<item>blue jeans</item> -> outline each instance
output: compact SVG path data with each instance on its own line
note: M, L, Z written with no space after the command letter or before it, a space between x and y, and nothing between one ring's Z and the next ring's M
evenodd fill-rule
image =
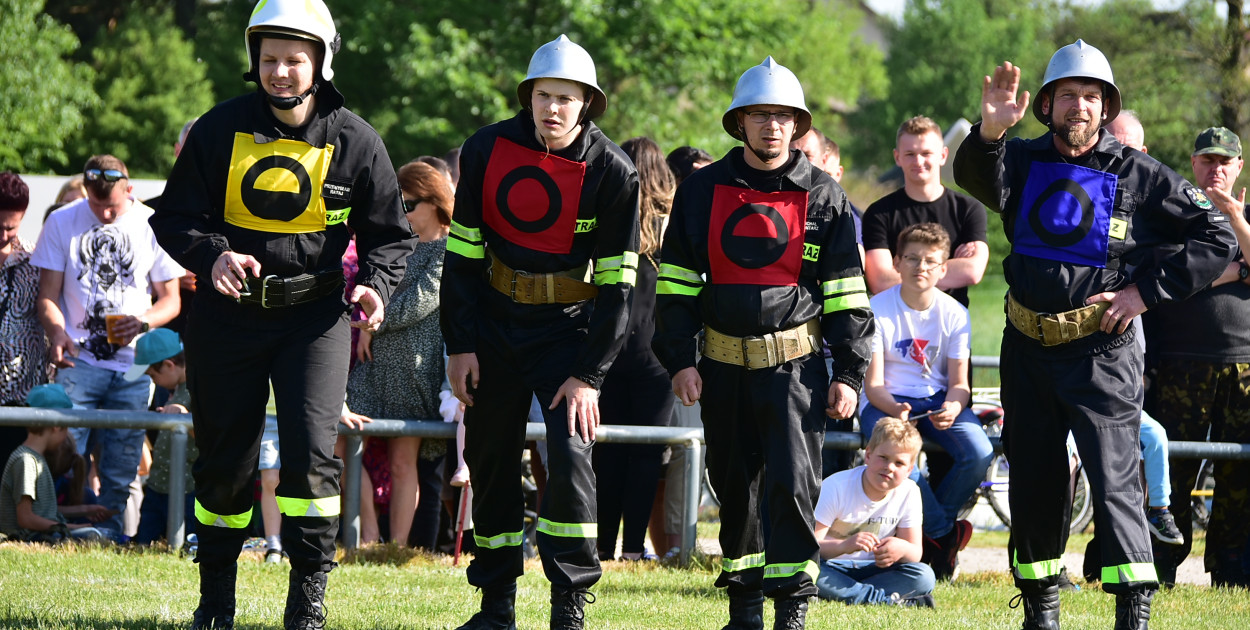
M934 573L928 565L922 563L900 562L885 568L878 567L873 561L861 560L834 560L823 561L816 584L821 598L840 601L846 604L892 604L895 593L901 599L931 593L935 584Z
M916 426L922 436L939 444L954 458L954 465L936 489L930 487L927 480L914 468L910 478L920 486L923 505L924 534L935 539L950 532L959 511L979 486L993 457L993 449L975 414L965 407L947 430L938 430L927 417L917 421ZM925 398L894 397L897 402L910 404L912 415L939 408L945 400L946 392L938 392L932 396ZM860 419L861 433L869 438L877 421L887 415L870 404L864 408Z
M143 429L108 429L76 427L70 429L79 453L86 458L98 446L101 452L97 464L100 483L99 504L116 511L115 515L97 524L97 529L106 530L115 538L123 531L122 515L129 497L129 485L136 477L141 458L144 433ZM151 392L151 381L146 375L133 382L125 380L124 373L92 366L79 359L72 368L60 368L55 381L62 385L76 407L88 409L146 411Z
M1168 440L1165 429L1155 420L1143 411L1141 420L1140 441L1148 495L1148 506L1153 507L1165 507L1169 505L1171 492L1170 469L1168 462Z

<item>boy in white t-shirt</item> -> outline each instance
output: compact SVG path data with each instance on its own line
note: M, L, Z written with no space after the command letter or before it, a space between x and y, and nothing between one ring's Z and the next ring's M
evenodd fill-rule
M921 435L909 422L895 418L883 418L878 421L868 445L864 466L836 473L824 480L814 515L822 562L817 585L820 597L850 604L884 604L934 606L931 594L936 579L930 567L919 562L922 552L922 510L919 488L909 477L921 447Z
M968 408L971 396L968 378L970 316L965 308L937 287L945 274L950 235L939 223L922 223L908 227L900 234L894 264L902 282L870 298L877 325L864 391L869 403L861 412L861 432L871 436L875 423L884 416L914 418L928 411L933 414L913 421L922 436L939 444L954 458L954 465L934 489L916 470L911 477L919 485L923 503L926 558L938 579L954 579L958 552L967 545L973 529L967 521L956 521L957 514L982 481L994 451L976 416Z

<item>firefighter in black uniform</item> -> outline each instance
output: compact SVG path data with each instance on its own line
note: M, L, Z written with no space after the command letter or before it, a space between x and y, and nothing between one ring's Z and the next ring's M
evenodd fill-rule
M1013 574L1025 605L1025 629L1059 629L1058 577L1070 519L1069 462L1064 440L1072 431L1098 506L1096 526L1102 538L1101 577L1104 590L1117 595L1116 629L1145 629L1157 584L1138 473L1143 361L1132 319L1157 304L1184 299L1211 283L1225 268L1235 248L1225 219L1199 189L1154 159L1123 145L1099 128L1118 115L1122 101L1103 53L1080 40L1057 51L1050 61L1032 114L1051 130L1040 138L1004 140L1005 132L1026 115L1029 93L1017 95L1020 70L1007 62L984 80L981 118L957 153L955 181L1001 216L1013 248L1004 263L1009 291L1001 360L1002 395L1007 419L1003 445L1013 470L1009 498L1013 519L1010 549Z
M321 0L268 0L255 9L245 33L250 66L247 78L258 83L259 91L223 102L202 117L193 128L169 178L160 208L150 220L161 246L197 277L198 286L185 337L191 405L199 456L194 466L201 597L193 628L233 628L236 563L252 515L253 485L271 380L276 403L283 466L276 499L283 515L281 534L291 564L289 593L284 618L285 628L323 628L326 575L332 568L338 527L340 461L332 454L346 386L350 336L341 260L354 231L361 268L351 298L369 317L360 325L375 328L384 316L384 305L401 276L413 243L393 168L380 138L366 122L343 107L343 98L332 84L331 60L340 43L330 13Z
M730 630L761 629L764 594L775 599L776 629L804 628L808 599L817 593L819 547L813 532L813 513L819 490L825 418L843 419L852 416L867 364L874 328L849 203L842 188L789 144L812 126L801 85L793 73L770 58L742 74L722 123L726 131L745 145L688 177L678 189L664 243L657 287L657 329L652 347L673 378L673 391L687 407L699 399L706 438L709 476L721 502L723 570L716 583L730 594ZM771 533L765 549L760 524L760 497L767 496ZM821 351L823 338L832 352L832 382ZM703 332L702 359L696 368L697 334Z
M590 455L599 418L597 391L624 340L638 262L638 176L629 158L590 121L606 111L606 97L597 84L594 62L585 50L563 35L537 49L517 93L522 110L514 117L480 129L464 143L460 157L461 175L448 244L441 295L441 322L449 355L447 371L454 394L466 404L464 456L472 474L476 554L467 572L468 582L482 590L481 609L461 629L515 628L516 579L523 573L523 496L517 479L528 410L535 394L545 411L548 477L537 524L537 544L551 588L551 629L583 628L584 604L594 600L587 589L598 581L596 494Z

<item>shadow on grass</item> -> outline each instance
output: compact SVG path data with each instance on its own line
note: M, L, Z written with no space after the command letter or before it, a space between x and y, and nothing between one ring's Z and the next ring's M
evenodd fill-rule
M102 620L75 615L51 620L42 619L37 615L0 611L0 628L6 629L53 630L183 630L189 626L189 619L185 621L169 621L151 617L143 617L122 620L114 619Z
M364 565L381 565L401 567L409 564L434 566L447 564L444 556L437 556L427 551L399 545L392 542L382 544L373 544L349 550L343 550L343 554L339 562L343 564Z

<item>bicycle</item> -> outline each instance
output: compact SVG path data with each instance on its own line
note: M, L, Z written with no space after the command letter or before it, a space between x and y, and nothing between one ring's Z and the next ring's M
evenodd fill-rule
M1000 453L995 456L987 470L986 477L973 495L960 511L958 518L963 519L967 517L980 498L984 498L1004 525L1011 529L1011 517L1008 495L1010 479L1010 466L1005 456ZM1068 445L1071 477L1070 492L1073 500L1069 534L1081 533L1087 529L1093 518L1092 497L1089 490L1089 481L1074 443L1069 434ZM1001 437L1004 416L997 388L975 388L971 408L981 422L983 428L990 437Z

